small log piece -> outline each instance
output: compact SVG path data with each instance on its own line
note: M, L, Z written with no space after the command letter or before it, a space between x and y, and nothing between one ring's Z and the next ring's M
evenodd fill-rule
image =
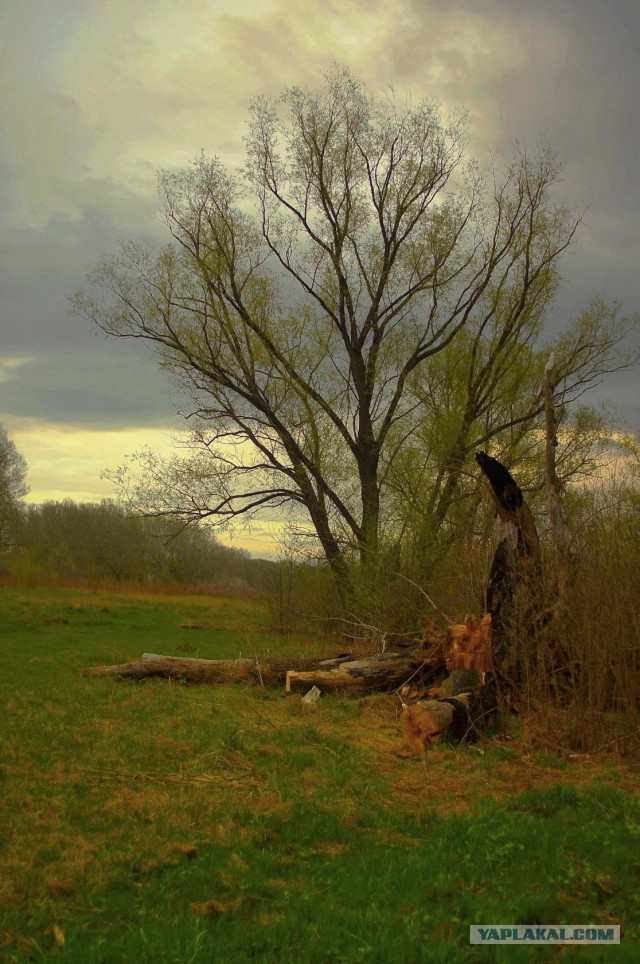
M461 742L466 738L472 738L474 734L471 706L474 694L464 693L454 697L422 701L405 709L401 715L400 722L402 731L410 746L418 755L423 756L426 744L434 741L442 735L446 735L456 742Z

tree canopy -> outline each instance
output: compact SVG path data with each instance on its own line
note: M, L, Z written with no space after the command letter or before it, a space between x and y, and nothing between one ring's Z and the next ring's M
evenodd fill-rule
M78 503L66 500L28 506L22 514L18 552L13 562L12 571L17 574L43 575L64 580L130 582L158 585L176 584L233 588L237 590L262 589L270 585L269 566L262 560L252 560L246 551L222 546L212 533L196 526L184 531L177 522L166 519L152 519L130 514L121 506L105 499L100 503Z
M90 293L77 295L76 306L109 334L146 340L185 392L193 455L162 466L147 457L143 484L129 486L129 496L148 511L223 524L261 512L286 512L308 520L346 598L354 562L366 565L375 558L382 538L400 538L407 516L397 509L418 499L431 535L450 515L466 459L474 446L506 443L514 450L542 414L540 337L544 317L559 284L558 262L574 236L580 218L556 200L559 163L546 147L533 156L516 144L511 159L486 171L466 160L467 120L463 113L444 120L434 103L402 104L393 96L378 98L347 71L336 68L319 91L289 88L275 101L260 98L252 105L244 169L230 172L219 160L200 157L186 169L160 174L164 220L174 240L160 251L128 242L95 269ZM555 343L558 401L566 405L626 359L619 349L628 327L613 307L598 301Z
M15 444L8 436L4 427L0 424L0 551L4 551L13 546L15 539L15 529L21 500L29 491L26 481L27 467L27 462L18 450Z

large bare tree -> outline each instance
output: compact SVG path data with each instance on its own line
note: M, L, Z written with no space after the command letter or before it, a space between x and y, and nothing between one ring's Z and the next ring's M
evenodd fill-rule
M444 513L461 455L477 435L478 415L496 395L521 342L530 342L557 287L557 261L573 237L578 220L553 198L559 167L548 149L533 158L517 147L510 162L483 175L474 163L463 164L467 121L462 114L444 122L435 104L401 105L393 96L378 100L346 70L336 70L318 92L290 88L275 102L260 99L253 104L244 170L231 173L218 161L201 157L185 170L160 175L165 220L174 241L159 253L130 243L95 269L93 294L78 296L78 306L107 333L148 341L189 395L194 455L160 467L150 458L138 495L156 512L177 514L187 521L206 517L218 523L288 506L305 512L345 597L349 592L349 566L354 559L366 565L377 553L386 486L396 463L428 413L420 387L438 355L463 338L468 343L467 416L445 462L435 512ZM574 341L558 362L559 377L586 384L611 363L617 335L606 336L606 327L597 329L603 350L584 365ZM515 411L511 420L532 419L536 413Z

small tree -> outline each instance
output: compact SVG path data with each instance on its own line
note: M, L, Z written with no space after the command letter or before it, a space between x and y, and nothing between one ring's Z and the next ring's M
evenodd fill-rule
M16 530L21 500L29 491L26 481L27 465L25 458L18 451L14 442L10 440L4 427L0 424L0 551L6 551L14 546L16 537Z
M319 92L289 88L276 103L260 99L253 104L245 170L230 174L219 161L200 158L186 170L160 175L165 221L176 243L157 253L130 243L102 262L91 278L102 295L78 295L76 305L108 334L147 340L188 395L194 457L162 466L147 456L144 484L129 489L130 498L147 511L177 515L187 522L205 517L218 524L286 508L308 517L345 600L350 596L352 560L367 566L376 557L384 522L389 483L412 438L432 415L423 403L420 386L437 370L437 359L458 344L470 372L462 422L452 435L433 511L446 516L463 451L467 452L488 403L497 397L521 346L532 343L558 284L557 261L576 231L577 218L553 200L559 165L547 149L534 158L518 147L507 166L483 176L473 163L463 166L467 120L460 114L445 122L432 102L402 108L392 96L380 102L346 70L336 70ZM604 319L598 331L603 350L575 366L575 340L558 362L560 376L585 386L612 362L617 336ZM536 407L503 418L500 430L534 419Z

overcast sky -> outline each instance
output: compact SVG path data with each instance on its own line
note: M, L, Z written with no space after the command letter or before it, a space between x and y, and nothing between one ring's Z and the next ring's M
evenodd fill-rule
M155 215L157 169L186 163L202 149L232 164L240 161L249 100L258 92L277 93L287 84L316 85L335 61L345 63L367 83L440 100L445 111L463 105L471 114L473 154L482 162L491 151L506 152L516 136L534 144L543 135L565 159L564 200L589 209L563 268L566 282L548 322L556 329L581 312L594 295L621 300L628 315L640 310L638 212L640 205L639 43L640 5L637 0L319 0L3 0L0 5L2 95L0 99L0 420L30 463L31 498L97 499L113 492L99 474L142 445L164 447L175 420L170 388L139 345L106 339L68 311L67 298L83 285L89 268L121 238L165 238ZM613 375L596 398L608 397L624 412L632 429L640 428L639 371ZM235 544L264 549L266 537L255 531Z

